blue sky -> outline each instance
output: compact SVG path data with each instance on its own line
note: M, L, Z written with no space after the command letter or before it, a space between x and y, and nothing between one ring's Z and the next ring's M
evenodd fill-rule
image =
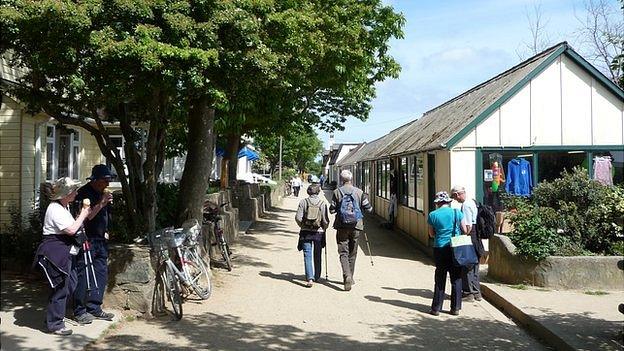
M531 0L428 1L414 0L386 0L397 12L402 12L407 21L404 28L405 38L391 41L391 54L403 66L399 78L382 82L377 85L377 97L373 102L373 109L366 123L355 119L347 121L344 131L334 132L335 142L354 142L371 141L408 122L419 117L425 112L522 61L518 53L525 52L524 58L530 57L525 44L532 40L526 13L533 13L535 6L539 4L549 41L553 44L563 41L570 43L579 53L583 54L583 48L579 47L576 32L580 26L578 18L585 17L584 0L545 0L538 2ZM318 131L326 147L329 137L327 133ZM618 1L611 0L617 7Z

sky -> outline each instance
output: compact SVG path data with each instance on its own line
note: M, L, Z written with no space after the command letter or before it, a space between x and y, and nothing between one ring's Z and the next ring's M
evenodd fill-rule
M334 132L334 142L341 143L371 141L384 135L396 128L418 118L427 111L514 66L532 55L526 47L532 38L527 15L534 13L535 6L539 6L548 41L553 45L566 40L581 56L583 52L577 33L581 25L579 19L585 16L584 0L545 0L537 2L533 0L450 0L440 1L418 0L384 0L406 18L403 39L394 39L390 42L392 55L402 68L399 78L377 83L377 96L372 103L373 108L366 122L350 118L345 124L345 130ZM319 138L328 146L329 134L318 130ZM610 0L618 7L618 0Z

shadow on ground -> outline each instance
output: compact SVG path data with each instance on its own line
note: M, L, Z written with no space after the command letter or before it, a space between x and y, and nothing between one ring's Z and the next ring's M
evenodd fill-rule
M375 341L365 342L355 341L339 333L339 328L334 332L307 332L293 325L248 323L235 316L207 313L202 315L184 317L181 321L173 323L159 320L149 321L155 325L166 323L172 338L186 339L192 346L182 348L173 343L153 341L139 336L119 335L106 338L103 344L97 343L90 345L86 350L102 350L106 349L125 350L146 350L165 349L188 350L206 349L215 350L265 350L269 349L290 350L399 350L428 349L443 350L447 349L476 350L533 350L537 345L530 339L518 336L518 328L498 322L488 322L463 316L459 317L443 316L435 318L424 314L400 321L396 324L383 324L374 326L375 334L370 336ZM498 337L492 338L493 333Z

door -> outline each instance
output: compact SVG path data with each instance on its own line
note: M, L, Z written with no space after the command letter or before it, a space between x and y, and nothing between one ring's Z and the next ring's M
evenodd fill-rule
M433 201L436 191L435 177L436 173L435 168L435 154L427 154L427 165L428 173L427 171L428 193L428 212L435 210L435 205Z

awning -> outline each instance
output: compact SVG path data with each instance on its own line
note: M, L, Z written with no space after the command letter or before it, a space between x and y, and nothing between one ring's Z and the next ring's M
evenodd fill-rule
M259 154L254 151L246 147L245 147L241 149L238 154L238 158L247 157L248 160L250 161L254 161L259 159Z

